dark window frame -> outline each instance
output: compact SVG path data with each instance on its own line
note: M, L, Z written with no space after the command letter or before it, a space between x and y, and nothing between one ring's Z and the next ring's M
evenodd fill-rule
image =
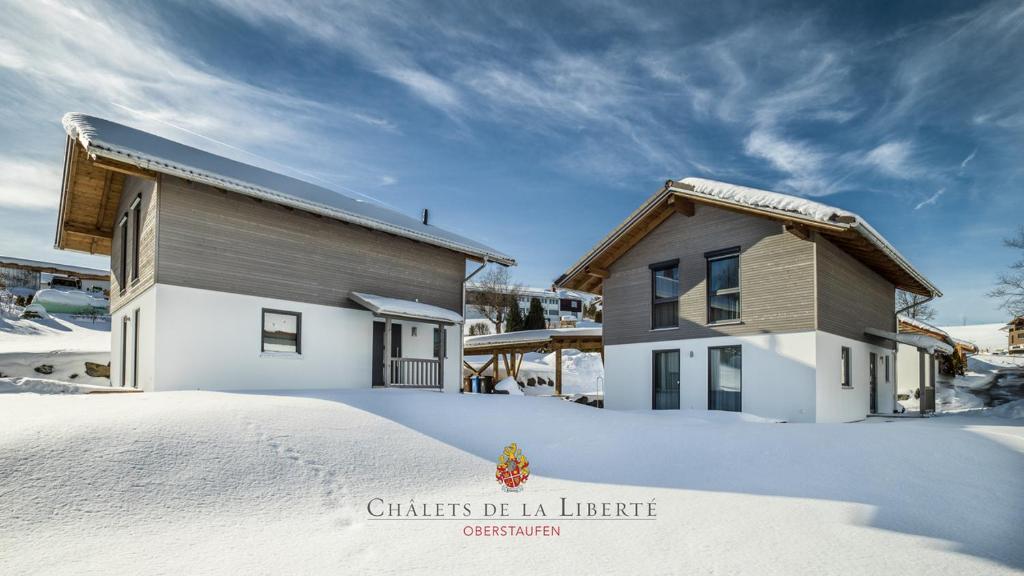
M132 223L132 264L130 282L133 284L139 281L139 273L141 229L141 210L142 196L140 193L136 198L131 205L130 210Z
M741 255L741 245L704 253L705 260L706 318L706 325L728 324L742 321L742 286ZM737 278L737 287L721 290L712 295L711 284L711 266L713 261L728 259L729 258L736 258ZM737 300L736 317L731 319L712 321L711 304L711 297L717 295L729 295L736 294Z
M674 298L657 298L657 289L656 285L658 272L675 268L677 281L680 281L679 258L655 263L649 265L651 294L650 298L651 306L651 315L650 322L651 330L666 330L678 328L680 318L678 306L680 296L678 292ZM673 324L665 326L656 326L655 323L656 316L655 311L657 305L675 302L675 320Z
M440 326L435 326L433 332L433 358L441 358L440 352L443 352L443 358L448 359L448 351L444 337L438 338L442 331Z
M118 223L118 233L121 239L121 244L119 252L120 260L118 268L119 275L118 276L119 289L122 294L125 292L128 282L128 253L127 249L128 241L128 213L126 212Z
M884 361L885 383L891 383L890 376L890 354L885 354L884 357Z
M126 376L127 364L127 334L129 318L126 313L121 320L121 330L120 363L120 387L125 387L127 382Z
M681 384L682 376L682 351L678 348L669 348L665 349L658 349L652 350L651 397L651 410L681 410L682 402L681 394L682 390ZM675 351L677 359L677 372L679 379L677 394L678 407L672 408L657 408L657 389L656 385L657 373L657 361L659 353L670 353Z
M841 388L853 388L852 379L852 351L850 347L846 346L841 346Z
M132 321L132 333L133 347L132 365L133 369L132 376L132 388L138 388L139 342L139 330L140 308L135 308L133 312Z
M260 349L261 353L277 353L302 355L302 313L298 312L267 308L262 308L260 318L260 338L261 344ZM265 317L267 313L292 316L296 317L296 343L294 352L289 352L267 351L265 348L265 342L263 337L263 333L265 325Z
M736 412L742 412L743 369L742 366L742 354L743 346L740 344L733 345L711 346L707 348L707 376L708 410L712 410L711 405L713 389L712 384L712 351L717 350L733 348L739 349L740 365L740 409Z

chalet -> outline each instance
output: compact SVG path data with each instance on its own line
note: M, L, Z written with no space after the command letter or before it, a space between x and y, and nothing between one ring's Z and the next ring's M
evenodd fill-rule
M558 278L555 286L602 295L606 409L709 409L741 411L788 421L835 422L860 420L870 413L892 414L896 409L893 361L899 336L894 312L896 288L933 298L942 294L863 219L853 213L797 197L696 178L668 183Z
M1008 343L1007 350L1009 354L1024 354L1024 316L1018 316L1009 322L1004 328L1008 333Z
M60 249L111 255L112 385L150 390L209 389L360 388L374 386L398 386L458 390L461 382L463 309L467 262L513 265L514 259L484 245L374 203L358 200L293 178L228 159L110 121L80 114L67 114L62 121L68 135L55 245Z

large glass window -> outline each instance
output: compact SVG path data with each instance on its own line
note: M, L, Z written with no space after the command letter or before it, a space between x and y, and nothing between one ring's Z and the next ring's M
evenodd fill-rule
M714 323L740 319L740 295L739 254L738 249L730 249L726 251L707 254L707 281L708 323Z
M709 409L738 412L742 411L742 350L740 346L709 348Z
M664 409L680 409L680 354L678 350L668 350L666 351L655 351L653 359L653 409L657 410Z
M650 267L652 274L652 329L678 327L679 274L678 260L651 265Z
M301 353L301 313L263 309L262 314L262 328L261 351L270 352Z

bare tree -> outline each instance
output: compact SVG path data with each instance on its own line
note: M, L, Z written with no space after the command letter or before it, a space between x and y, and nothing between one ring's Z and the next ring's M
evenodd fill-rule
M988 293L988 297L997 298L1003 300L1002 307L1014 317L1024 315L1024 255L1010 266L1010 271L1002 274L998 277L995 288ZM1024 225L1018 229L1016 236L1004 240L1005 246L1024 251Z
M901 313L915 319L926 321L933 320L936 314L934 309L931 305L927 303L927 297L899 290L896 292L896 309L901 310L908 308Z
M496 333L501 333L503 324L511 306L518 306L518 298L522 290L521 285L512 282L510 273L506 267L498 266L489 269L481 275L476 284L476 288L468 299L470 300L469 304L484 317L494 323Z

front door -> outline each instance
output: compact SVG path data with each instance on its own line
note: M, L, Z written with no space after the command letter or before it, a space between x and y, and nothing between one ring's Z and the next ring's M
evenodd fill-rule
M385 386L383 368L385 345L385 322L373 322L373 347L372 360L373 364L372 381L373 386ZM402 325L398 323L392 323L391 328L392 358L397 358L402 356Z
M870 390L870 413L874 414L877 413L877 354L872 351L869 355L869 368Z

